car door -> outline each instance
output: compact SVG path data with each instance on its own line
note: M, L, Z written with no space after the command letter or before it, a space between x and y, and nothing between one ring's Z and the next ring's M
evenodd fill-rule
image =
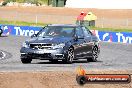
M85 27L82 27L84 34L84 44L83 44L85 49L84 52L85 52L84 55L86 56L90 56L92 52L92 48L94 44L94 42L92 40L92 35L90 31L88 31L90 30Z
M75 57L83 57L83 54L85 50L84 42L85 44L83 31L81 27L77 27L75 30L75 36L79 37L77 39L76 41L75 39L74 46Z

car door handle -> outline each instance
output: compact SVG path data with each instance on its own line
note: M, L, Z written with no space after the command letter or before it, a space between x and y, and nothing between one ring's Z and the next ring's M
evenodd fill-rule
M88 41L84 40L84 44L85 43Z

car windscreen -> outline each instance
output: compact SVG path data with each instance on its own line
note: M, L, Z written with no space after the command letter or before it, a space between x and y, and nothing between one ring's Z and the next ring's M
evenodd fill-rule
M67 26L48 26L43 29L38 33L38 37L72 37L74 34L75 27Z

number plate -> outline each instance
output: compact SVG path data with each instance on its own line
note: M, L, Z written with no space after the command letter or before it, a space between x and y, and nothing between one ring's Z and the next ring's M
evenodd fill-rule
M35 51L35 53L40 54L44 54L44 51L42 50L40 51Z

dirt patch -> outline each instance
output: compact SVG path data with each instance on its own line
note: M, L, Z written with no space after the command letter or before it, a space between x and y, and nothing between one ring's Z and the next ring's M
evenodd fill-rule
M75 78L76 75L75 72L1 72L0 75L0 88L80 88L80 85L77 84ZM95 87L102 88L132 88L132 83L128 83L130 84L86 84L82 87L85 88L97 88ZM121 74L125 74L130 72L124 71L103 71L105 72L99 71L90 71L92 72L88 72L92 74L98 73L102 74L104 73L109 74L107 73L111 74L110 73L112 74L114 73Z
M126 18L132 18L132 10L128 9L130 10L124 9L100 9L84 8L79 8L81 9L77 8L72 8L56 7L2 7L1 6L0 11L12 11L25 12L25 14L27 13L31 13L38 14L36 13L41 14L47 14L62 15L69 15L73 16L71 15L75 16L79 15L81 11L88 12L90 11L97 15L98 18L103 18L101 17L106 18L115 18L119 19L123 18L121 19Z

